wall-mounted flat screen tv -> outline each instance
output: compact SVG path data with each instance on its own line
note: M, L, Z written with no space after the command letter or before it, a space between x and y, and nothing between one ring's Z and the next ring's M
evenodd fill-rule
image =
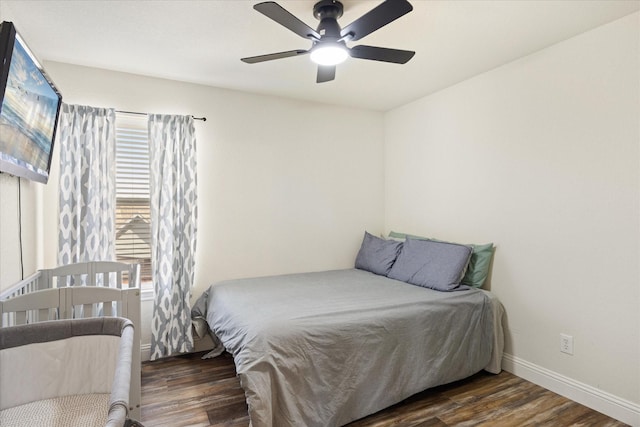
M59 113L62 101L62 96L11 22L4 21L0 25L0 171L16 176L44 183L48 180Z

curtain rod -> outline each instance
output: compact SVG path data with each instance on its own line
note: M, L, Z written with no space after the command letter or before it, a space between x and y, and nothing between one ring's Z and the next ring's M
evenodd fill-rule
M149 113L133 112L130 111L116 110L116 112L121 113L139 115L149 115ZM191 117L195 120L207 121L206 117L196 117L192 115Z

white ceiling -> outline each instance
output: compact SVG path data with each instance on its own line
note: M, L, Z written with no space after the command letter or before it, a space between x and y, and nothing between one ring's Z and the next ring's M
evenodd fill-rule
M384 111L406 103L603 24L640 10L640 1L621 0L447 1L410 0L414 11L355 43L417 51L415 56L406 66L354 59L338 66L335 82L315 84L316 69L307 56L290 58L250 65L239 61L243 57L296 49L309 49L310 43L251 8L257 1L240 0L160 1L50 1L0 0L0 18L14 23L30 47L41 60L63 62L252 92ZM318 24L312 14L314 0L291 0L277 2L314 29ZM377 5L380 1L343 0L345 11L339 23L345 26Z

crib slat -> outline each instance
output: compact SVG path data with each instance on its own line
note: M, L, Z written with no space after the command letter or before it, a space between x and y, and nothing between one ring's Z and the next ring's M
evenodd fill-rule
M15 314L15 324L17 325L21 325L26 324L27 316L27 311L16 311Z
M113 304L110 302L105 302L103 305L103 315L106 316L113 316Z
M93 304L84 304L82 305L83 309L83 317L87 318L88 317L93 317Z
M37 315L35 321L41 321L50 320L49 317L49 309L47 308L43 309L41 309L37 311Z

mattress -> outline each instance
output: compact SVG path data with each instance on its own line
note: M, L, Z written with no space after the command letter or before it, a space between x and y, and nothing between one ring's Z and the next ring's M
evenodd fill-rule
M206 294L206 319L213 333L233 356L241 383L245 391L252 426L339 426L381 410L425 389L465 378L483 369L499 372L502 347L501 306L489 292L474 289L452 292L441 292L412 285L360 270L351 269L225 281L212 285Z
M90 427L104 427L107 422L107 415L109 407L110 393L105 393L88 394L65 396L37 401L17 406L0 411L0 425L4 427L29 427L38 426L61 427L77 426Z

